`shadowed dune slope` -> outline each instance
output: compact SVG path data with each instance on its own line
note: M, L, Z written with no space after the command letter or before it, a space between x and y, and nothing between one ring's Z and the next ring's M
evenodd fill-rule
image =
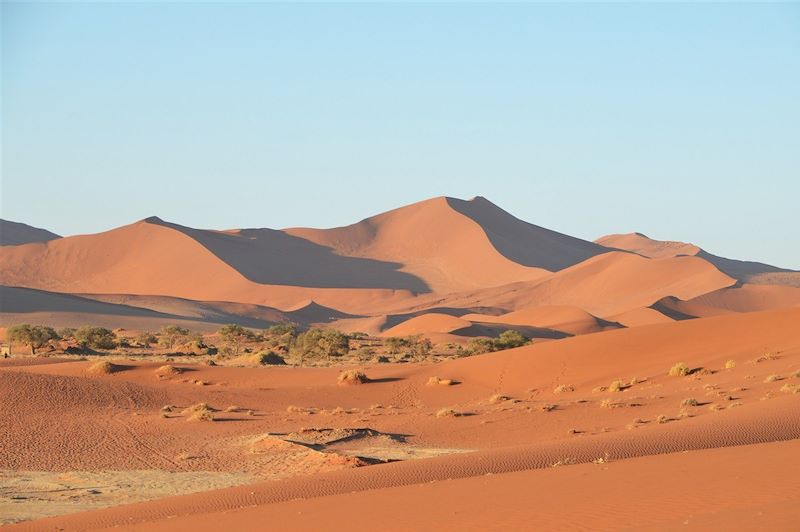
M794 286L800 286L800 272L752 261L745 261L725 258L707 252L694 244L674 241L661 241L652 239L640 233L608 235L597 239L596 243L607 247L631 251L646 257L657 258L664 258L685 255L697 256L709 262L728 275L740 281L745 282L763 284L784 284Z
M0 246L15 245L31 243L44 242L60 238L60 236L47 230L38 228L21 223L0 219Z
M245 229L226 232L194 229L153 218L148 221L182 232L199 243L246 278L260 284L299 286L317 288L370 288L405 289L414 292L426 292L430 289L423 280L408 273L398 271L402 264L359 257L349 257L334 253L332 249L278 230L268 229Z

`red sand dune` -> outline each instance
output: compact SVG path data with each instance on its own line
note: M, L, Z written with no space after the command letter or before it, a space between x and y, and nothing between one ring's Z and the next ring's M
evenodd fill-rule
M688 302L735 312L749 312L796 306L800 305L800 288L784 286L752 285L746 284L742 286L726 288L700 295Z
M543 306L519 310L496 316L477 314L469 314L462 316L462 319L474 322L493 323L511 325L523 325L546 328L562 331L572 335L589 333L620 327L613 323L596 317L578 307L560 306Z
M406 336L419 334L442 333L450 333L465 328L469 327L473 324L466 319L458 318L450 315L435 313L427 313L407 320L383 332L382 336L388 337L397 336Z
M650 325L670 322L674 320L651 307L637 308L613 315L608 317L608 320L614 321L628 327L634 327L644 325Z
M608 235L600 238L594 242L607 247L631 251L646 257L657 258L664 258L685 255L697 256L709 262L728 275L742 282L758 284L781 284L791 286L800 287L800 272L790 270L752 261L745 261L725 258L707 252L694 244L672 241L662 241L651 239L640 233Z

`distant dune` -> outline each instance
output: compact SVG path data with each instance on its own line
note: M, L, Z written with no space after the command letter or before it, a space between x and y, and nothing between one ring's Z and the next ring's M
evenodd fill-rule
M284 321L306 324L335 324L377 334L425 313L438 312L457 317L475 312L489 316L463 330L468 335L494 330L490 325L553 329L569 334L583 334L618 326L616 317L624 316L623 324L662 321L662 317L704 317L726 312L745 312L797 305L799 288L787 287L798 273L776 267L715 257L690 244L652 240L638 233L604 236L595 244L518 220L483 197L467 200L438 197L379 214L348 226L330 229L311 228L210 230L190 228L153 217L99 234L50 239L0 248L0 284L72 295L149 311L209 324L227 321L255 326ZM62 319L73 323L76 317L49 308L54 300L17 292L14 305L27 298L26 311L52 323ZM79 318L95 316L132 316L118 307L92 307ZM0 311L0 325L23 318L25 313ZM3 228L20 226L3 221ZM574 316L562 315L568 307ZM652 306L657 314L642 310Z
M0 246L16 245L41 242L45 242L61 238L60 236L47 230L34 227L21 223L0 219Z

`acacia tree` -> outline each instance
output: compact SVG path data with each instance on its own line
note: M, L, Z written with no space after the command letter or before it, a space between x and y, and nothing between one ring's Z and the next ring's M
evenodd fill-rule
M30 347L32 356L36 353L36 349L43 347L50 341L59 339L58 335L53 328L39 325L33 326L27 324L13 326L9 328L7 333L10 341L24 343Z
M235 324L228 324L219 329L218 333L222 339L226 344L228 351L234 356L238 355L243 344L255 338L255 334L251 331Z
M168 325L162 327L159 332L159 337L158 341L161 346L170 349L174 347L179 341L183 341L188 336L190 332L188 329L180 327L176 325Z
M346 354L349 350L349 339L348 335L334 329L312 328L305 332L298 335L291 347L291 352L299 357L301 366L304 363L307 357L318 358L338 357Z

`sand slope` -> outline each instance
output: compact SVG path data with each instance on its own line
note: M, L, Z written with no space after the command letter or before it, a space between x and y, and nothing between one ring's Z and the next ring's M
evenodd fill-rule
M578 307L562 306L543 306L523 309L500 315L494 316L479 314L468 314L461 317L465 320L469 320L474 322L493 323L511 325L523 325L553 329L565 332L573 335L590 333L608 329L619 328L618 324L598 318Z

